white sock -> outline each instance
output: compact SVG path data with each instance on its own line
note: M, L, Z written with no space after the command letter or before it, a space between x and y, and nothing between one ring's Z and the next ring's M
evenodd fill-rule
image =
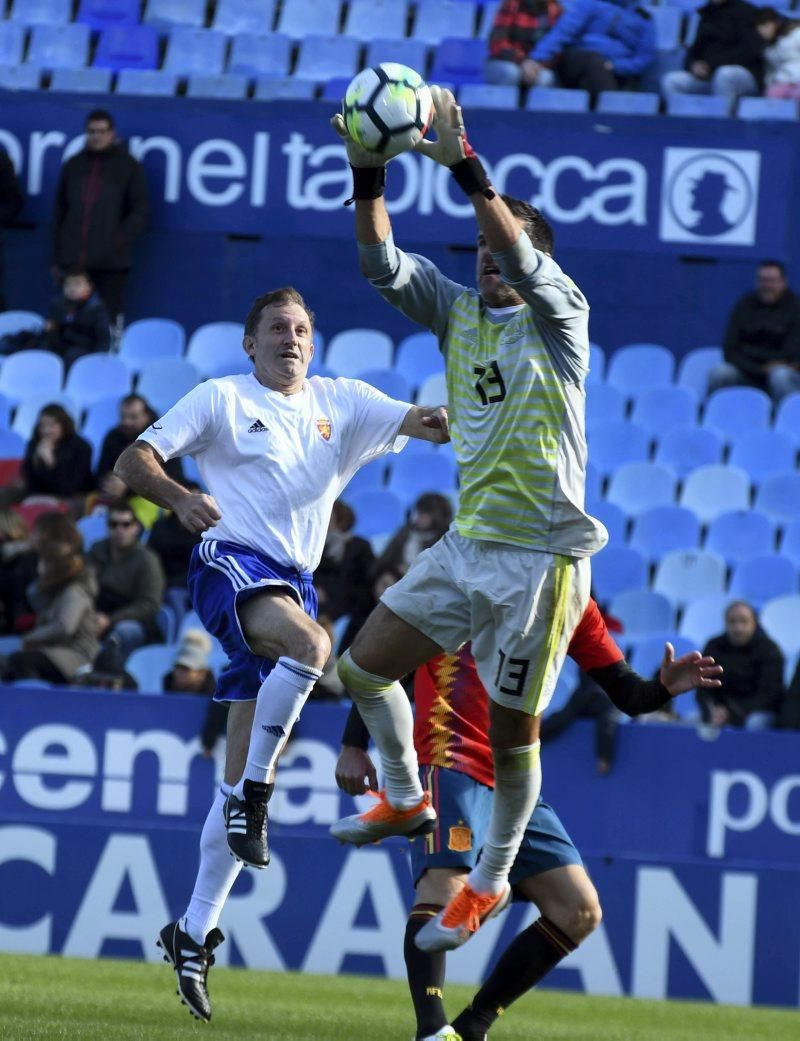
M468 883L477 892L497 894L501 892L510 872L541 790L540 741L531 745L496 751L494 757L495 785L490 822L478 864L470 873Z
M387 798L395 809L407 809L417 805L424 796L418 773L418 763L413 741L413 716L409 700L401 684L369 673L355 663L347 650L339 660L339 676L352 696L380 754Z
M241 799L245 780L267 783L283 747L314 685L322 674L319 670L284 656L279 660L259 690L244 773L238 784L234 787L233 794Z
M225 803L231 790L230 786L222 785L205 821L200 840L200 863L192 896L180 927L199 944L204 944L208 932L216 926L228 895L242 867L230 854L223 812Z

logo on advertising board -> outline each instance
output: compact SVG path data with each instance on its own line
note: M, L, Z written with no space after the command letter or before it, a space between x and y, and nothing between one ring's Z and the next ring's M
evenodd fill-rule
M660 239L667 242L706 243L717 245L753 246L755 242L757 222L761 155L755 150L723 150L680 148L666 148L664 153L660 221Z

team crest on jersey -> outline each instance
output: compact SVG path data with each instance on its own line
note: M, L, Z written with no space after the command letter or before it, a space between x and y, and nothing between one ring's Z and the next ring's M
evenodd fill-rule
M449 831L448 848L453 851L458 852L466 852L472 849L472 829L464 824L450 827Z
M332 425L330 419L325 418L316 420L316 426L320 434L325 441L330 441L332 430Z

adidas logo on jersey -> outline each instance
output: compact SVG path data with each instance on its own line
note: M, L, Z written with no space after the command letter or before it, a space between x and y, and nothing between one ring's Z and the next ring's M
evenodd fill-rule
M266 432L268 429L266 425L258 418L248 429L248 433L255 433Z

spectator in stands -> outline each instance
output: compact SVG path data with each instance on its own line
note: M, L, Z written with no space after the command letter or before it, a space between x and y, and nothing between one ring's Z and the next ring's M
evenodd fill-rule
M27 526L18 512L10 507L1 507L0 512L0 633L18 633L17 619L25 602L25 591L30 581L28 561L30 554Z
M51 301L46 328L46 342L48 347L62 357L67 368L78 358L91 353L108 350L110 345L110 321L108 312L89 275L84 271L77 269L64 274L61 293Z
M756 15L756 29L766 45L764 54L766 66L765 82L767 96L771 97L795 99L800 98L800 21L787 18L772 8L764 7Z
M159 557L165 574L166 582L165 602L172 607L179 622L190 606L187 587L189 564L193 548L200 540L200 533L193 533L181 524L172 511L157 519L151 529L147 544L149 549ZM190 492L201 492L200 486L189 482L186 486Z
M120 400L119 423L107 433L103 441L96 473L96 484L105 499L117 499L128 495L128 488L120 478L112 472L114 467L123 450L135 442L138 438L157 418L156 413L144 398L136 394L128 394ZM167 474L174 480L182 484L185 480L180 459L176 458L163 464Z
M350 620L339 644L340 651L345 649L374 606L369 580L374 564L374 554L368 541L353 534L356 516L352 508L340 499L334 502L321 563L315 573L315 584L319 600L319 615L321 624L325 621L331 624L348 615Z
M784 265L778 261L766 260L758 265L755 290L742 296L731 313L724 341L724 361L710 371L708 381L709 393L722 387L738 385L750 385L765 390L777 401L786 395L800 389L800 299L789 288Z
M142 529L129 503L121 499L110 507L108 517L109 537L94 544L86 557L96 573L99 589L97 600L97 634L103 641L97 667L100 671L119 672L130 652L145 643L162 639L155 620L163 598L165 583L163 571L158 557L139 542Z
M487 62L485 75L488 83L530 86L551 86L556 82L553 70L540 64L531 57L531 52L545 34L552 28L563 13L561 5L555 0L503 0L497 12L489 39L489 58Z
M452 521L453 514L451 502L447 497L437 493L424 493L416 502L410 514L409 520L395 533L381 554L375 565L374 575L379 575L384 572L396 572L403 576L422 551L436 543L446 532Z
M149 202L143 167L116 137L113 119L107 111L96 108L86 117L86 147L63 165L57 189L53 217L54 248L53 257L54 273L59 277L66 271L77 267L87 270L106 305L112 321L117 323L123 311L124 287L132 265L132 246L149 221Z
M687 49L683 69L666 73L662 81L663 94L678 93L707 94L719 95L727 99L731 115L740 97L759 94L764 74L764 43L755 28L755 9L744 0L710 0L699 12L699 23L694 41Z
M759 625L755 609L746 601L733 601L725 612L725 632L709 641L703 653L712 656L723 669L721 688L714 690L705 689L697 691L697 700L704 721L719 727L728 725L753 730L767 729L773 725L782 707L784 695L783 675L784 659L779 647L770 639Z
M633 86L638 78L654 61L656 49L655 30L649 13L625 0L575 0L549 33L543 36L532 51L531 57L534 62L547 67L553 67L562 86L587 90L594 98L600 91L611 91Z
M202 752L205 757L210 757L218 739L225 733L229 703L212 701L217 682L209 665L211 641L207 633L201 629L187 629L176 654L172 670L163 677L162 690L166 693L183 693L205 695L210 699L200 737Z
M72 682L80 669L90 667L98 652L94 599L96 589L94 577L86 567L82 554L71 543L48 543L43 550L39 561L38 578L29 594L36 613L36 625L24 636L22 649L10 655L2 667L3 679L40 679L50 683L63 684Z
M10 226L16 219L23 206L23 196L11 161L6 151L0 147L0 228ZM6 310L6 304L4 290L4 268L2 243L0 240L0 312Z
M28 444L22 466L22 476L15 489L18 500L31 496L50 496L66 501L90 490L92 486L91 463L91 445L76 433L74 420L61 405L54 403L47 405L40 411L32 438Z

